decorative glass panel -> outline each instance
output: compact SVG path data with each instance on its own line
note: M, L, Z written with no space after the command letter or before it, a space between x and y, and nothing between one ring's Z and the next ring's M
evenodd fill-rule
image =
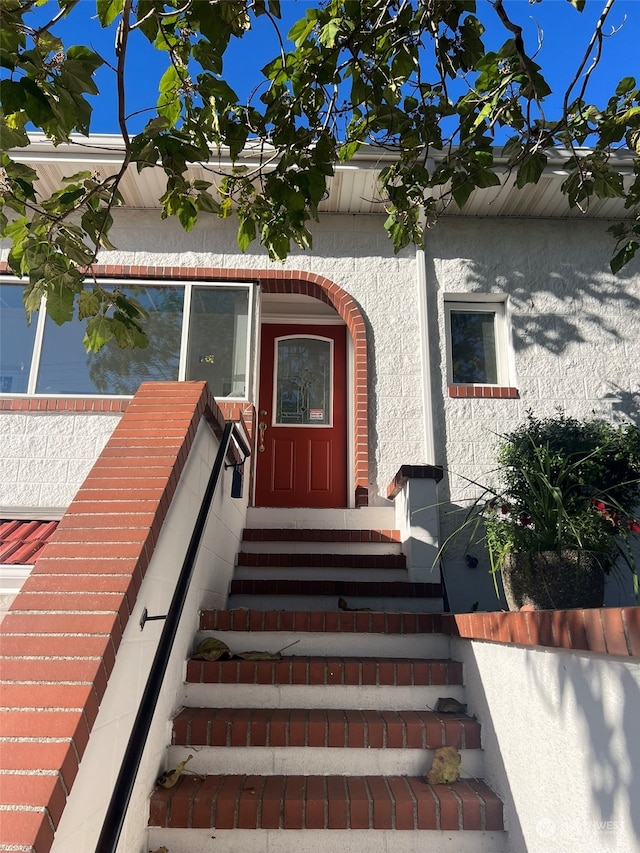
M22 300L23 285L1 283L0 288L0 393L26 393L31 365L36 326L36 314L33 319L31 325L27 325L25 310Z
M495 322L495 312L477 312L452 310L450 314L452 363L453 369L453 382L465 384L498 384L498 375L496 353Z
M277 345L276 372L276 425L330 425L332 416L331 409L332 348L330 341L313 338L288 338L278 340Z
M146 285L121 287L122 292L138 301L149 315L145 328L149 336L149 345L145 348L120 348L113 338L98 353L86 353L82 342L84 323L74 320L59 326L48 318L45 323L44 339L36 389L37 393L133 395L143 381L174 381L178 379L179 360L184 296L184 288L180 286L166 286L158 287Z
M247 349L249 294L248 289L218 287L210 288L195 286L192 291L187 368L187 379L206 380L214 397L245 397L247 381Z

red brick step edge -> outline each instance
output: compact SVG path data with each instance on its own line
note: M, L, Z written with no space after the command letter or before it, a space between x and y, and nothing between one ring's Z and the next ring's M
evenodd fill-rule
M175 828L307 830L365 829L382 830L499 831L503 830L502 803L482 780L466 779L451 785L430 786L420 777L332 776L229 776L216 775L204 777L183 776L175 788L154 790L151 801L150 825Z

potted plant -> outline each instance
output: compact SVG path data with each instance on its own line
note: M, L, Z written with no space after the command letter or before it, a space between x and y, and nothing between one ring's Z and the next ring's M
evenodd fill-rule
M515 430L502 436L497 453L502 489L484 491L462 526L482 524L494 579L500 572L509 609L518 609L526 605L539 609L561 609L603 606L605 574L623 562L631 572L634 593L638 598L638 576L634 555L634 541L640 529L635 513L640 503L640 429L632 424L614 425L600 419L578 420L560 413L553 417L539 419L529 412L525 423Z

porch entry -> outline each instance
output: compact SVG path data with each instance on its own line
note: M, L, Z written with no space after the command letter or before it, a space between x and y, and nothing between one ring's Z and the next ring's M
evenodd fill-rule
M347 476L346 327L330 325L263 324L260 364L255 502L256 506L334 508L347 506Z

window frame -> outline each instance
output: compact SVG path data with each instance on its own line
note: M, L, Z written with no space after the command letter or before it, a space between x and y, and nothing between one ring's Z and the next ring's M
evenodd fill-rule
M491 388L513 386L513 377L508 296L500 294L465 294L445 294L444 299L446 345L446 369L448 385L454 387L484 387ZM456 382L453 377L453 366L451 314L456 311L461 312L494 314L494 337L497 378L497 382Z
M250 400L255 366L252 356L252 345L255 336L254 325L258 287L258 282L225 280L205 281L198 279L189 280L177 279L167 280L128 278L112 278L106 277L98 279L101 286L126 288L132 286L160 288L164 286L180 287L184 288L183 310L178 373L177 381L185 381L187 366L189 326L191 311L192 292L194 288L229 288L248 291L247 327L248 331L245 349L246 377L244 397L232 396L222 398L226 401ZM46 319L46 297L43 297L35 320L36 326L27 388L25 392L0 392L0 399L20 397L74 399L131 399L133 395L129 394L83 393L64 393L36 392L42 354ZM24 287L24 283L14 277L2 277L3 283Z

